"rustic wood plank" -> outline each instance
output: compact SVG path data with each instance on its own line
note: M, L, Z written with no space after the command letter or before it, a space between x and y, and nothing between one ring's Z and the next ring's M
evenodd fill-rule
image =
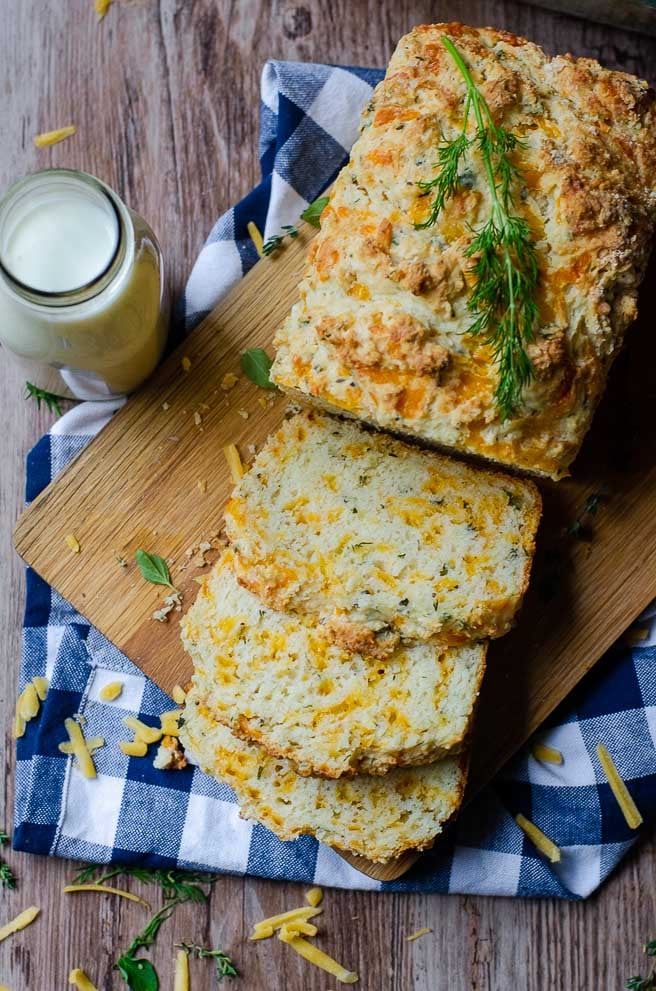
M0 71L6 110L0 159L0 187L41 164L78 165L102 176L151 221L163 244L173 287L178 288L217 213L256 182L257 90L260 67L268 56L383 65L400 34L415 23L450 17L503 26L532 37L552 52L570 50L654 78L654 41L508 2L415 2L391 0L376 6L353 0L274 2L120 0L99 29L88 0L4 0ZM583 904L459 897L330 892L324 947L361 971L363 991L387 991L471 988L503 991L517 985L534 991L623 986L626 977L643 969L642 941L653 936L656 883L654 842L643 842L597 896ZM142 923L141 909L93 899L65 903L59 889L72 872L68 863L9 854L22 882L18 892L2 896L2 920L34 899L44 908L42 925L0 948L0 981L15 991L30 991L47 977L48 986L65 987L69 967L86 963L102 989L124 987L110 965ZM164 989L172 986L173 940L191 936L225 945L242 964L244 991L263 991L275 983L292 991L325 991L330 984L271 941L256 948L244 939L255 918L298 902L301 888L253 879L222 878L208 912L181 911L173 928L164 931L153 955ZM0 571L4 595L0 597L0 703L8 728L19 655L24 569L11 548L11 528L22 505L24 455L52 418L22 402L24 374L0 358L4 421L0 439ZM81 126L79 142L36 154L30 135L70 117ZM6 823L11 820L13 745L5 732L3 797ZM407 945L402 935L428 924L434 935ZM196 988L213 988L210 967L194 972ZM123 187L115 148L133 165ZM136 111L130 113L129 92L141 92ZM202 62L202 37L214 62ZM215 30L210 35L201 26L214 16ZM204 169L204 185L195 178Z

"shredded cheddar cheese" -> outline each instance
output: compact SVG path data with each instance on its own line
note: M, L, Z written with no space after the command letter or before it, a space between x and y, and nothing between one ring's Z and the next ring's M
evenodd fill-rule
M280 927L280 932L285 934L285 936L290 937L297 935L301 935L313 937L317 935L318 930L316 926L311 923L300 920L295 920Z
M430 928L424 928L415 932L408 936L406 941L411 942L416 940L424 936L432 933L434 931Z
M192 366L192 362L188 356L184 356L181 360L181 366L184 372L187 373L189 372Z
M274 928L271 926L267 926L260 929L254 930L250 937L250 941L256 941L262 939L266 939L272 937L274 934Z
M63 893L92 892L112 894L143 905L150 909L150 904L137 895L119 888L98 884L91 883L89 884L76 884L68 885L63 888Z
M38 696L42 702L46 699L49 688L49 682L47 678L43 677L35 677L32 681Z
M172 693L172 697L175 702L179 705L184 704L186 697L186 693L184 689L178 684L176 684L173 689Z
M621 777L609 752L603 744L599 743L595 749L612 792L623 814L629 828L636 829L643 823L643 818L629 792L625 783Z
M563 755L559 750L540 743L535 743L531 750L532 755L538 762L557 764L559 765L563 763Z
M92 756L94 751L105 745L103 737L94 737L86 740L83 735L79 724L73 718L67 718L64 724L70 740L57 745L60 752L74 757L81 772L88 779L96 778L96 770Z
M40 912L40 907L32 906L21 913L11 921L4 926L0 928L0 942L4 941L8 937L25 928L29 925L36 919Z
M76 133L77 129L75 125L69 125L58 129L40 133L34 137L34 144L38 147L44 147L53 145L60 142Z
M223 452L229 467L233 483L237 484L244 475L244 471L240 455L236 445L232 444L223 447Z
M131 741L119 741L119 749L127 756L138 757L142 757L146 756L148 748L147 744L142 740L135 740Z
M17 712L16 712L12 728L12 732L15 739L19 739L24 735L26 727L26 723L22 716Z
M97 991L96 987L85 973L79 968L75 968L70 973L68 983L78 989L78 991Z
M220 386L223 391L228 391L239 381L239 377L233 372L227 372L223 377L221 381Z
M288 923L296 921L307 921L312 918L321 913L323 909L311 907L300 907L262 920L254 925L253 936L250 938L267 938L262 936L263 931L267 931L268 935L273 935L273 931Z
M520 814L515 817L516 823L535 845L537 849L547 857L551 863L556 863L561 861L561 852L557 845L550 839L533 823Z
M27 723L36 716L40 707L40 701L34 683L28 683L18 699L18 712Z
M188 955L185 950L181 949L177 953L175 966L174 985L174 991L189 991L189 966Z
M98 16L98 21L101 21L105 16L110 6L113 2L113 0L94 0L94 5L95 11Z
M73 533L68 533L70 534L65 535L64 540L67 545L73 552L77 554L81 553L81 546L79 542Z
M321 902L323 898L323 890L319 887L314 887L307 891L305 895L306 902L312 907L317 907Z
M177 709L164 712L160 716L160 722L163 736L178 737L180 732L179 723L180 716L182 715L182 710Z
M262 235L255 223L252 221L247 222L247 230L251 239L260 258L264 258L264 250L263 252L264 243Z
M335 977L340 983L353 984L360 980L357 973L349 971L332 958L317 947L301 937L293 934L284 935L282 928L277 936L291 947L301 956L309 962Z
M119 681L107 683L100 691L99 696L102 701L114 701L122 694L123 688L123 683Z
M134 716L128 716L123 718L123 724L128 728L132 730L137 741L142 741L147 744L151 744L159 741L163 735L162 730L148 725L144 723Z

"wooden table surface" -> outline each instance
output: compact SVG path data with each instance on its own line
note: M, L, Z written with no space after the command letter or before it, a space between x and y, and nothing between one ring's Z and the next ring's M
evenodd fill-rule
M2 97L0 192L25 172L60 164L98 174L151 223L162 241L173 291L177 294L214 219L257 181L258 89L261 68L267 57L384 66L398 38L416 23L454 19L502 27L530 37L551 52L572 51L656 80L656 40L506 1L439 2L331 0L273 0L116 0L102 25L97 23L91 0L0 0L0 73ZM321 946L361 973L361 991L429 991L622 988L627 977L644 969L643 942L656 936L654 839L646 836L597 895L583 903L457 896L389 895L328 891ZM0 948L0 982L14 991L65 988L70 968L82 965L101 989L125 987L111 965L144 923L143 908L97 895L66 899L60 892L75 868L72 863L8 853L20 881L17 891L1 894L0 923L32 903L42 907L42 920ZM222 947L237 960L243 977L232 986L248 991L330 991L336 982L307 965L276 939L253 945L246 938L253 920L299 903L303 889L297 885L225 877L219 880L207 909L184 906L163 931L152 955L164 989L173 987L173 942L182 938ZM53 418L23 400L24 373L0 353L3 427L0 431L0 702L4 732L3 825L12 820L14 749L9 730L16 691L24 586L23 567L11 547L11 529L23 503L24 456ZM33 134L74 122L78 135L53 149L35 150ZM192 969L194 991L214 987L211 967L202 963ZM434 934L410 944L403 937L426 925Z

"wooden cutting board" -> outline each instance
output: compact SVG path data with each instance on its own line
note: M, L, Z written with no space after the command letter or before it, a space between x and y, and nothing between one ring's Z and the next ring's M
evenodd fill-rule
M181 647L176 613L164 624L151 619L166 592L142 580L133 559L138 547L169 559L173 580L183 592L186 610L199 587L193 579L208 569L193 565L184 552L220 532L223 508L232 486L222 447L235 442L247 462L250 444L259 447L281 420L287 400L253 385L240 373L240 356L249 347L271 347L273 333L295 300L305 249L315 231L308 227L273 259L263 259L225 298L189 338L19 519L14 536L19 554L165 691L188 681L192 665ZM613 373L612 382L570 481L541 484L545 508L532 584L515 631L492 645L474 739L469 795L481 787L539 726L656 594L656 432L654 428L656 348L652 331L653 293L644 292L641 319ZM381 880L399 877L417 858L410 854L384 866L346 855L359 869ZM593 539L580 540L566 534L593 493L603 494L596 515L585 518ZM227 372L240 374L240 381L227 392L220 385ZM63 538L74 533L82 552L73 554ZM182 357L190 358L190 371L183 371ZM215 548L206 555L210 562L219 554ZM116 554L128 562L121 568Z

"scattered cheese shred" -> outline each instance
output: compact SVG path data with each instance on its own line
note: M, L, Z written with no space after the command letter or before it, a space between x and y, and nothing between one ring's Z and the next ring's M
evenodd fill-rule
M637 829L643 822L643 818L631 796L624 781L621 777L610 754L605 746L600 743L596 746L596 751L610 787L628 825L632 829Z
M321 913L323 909L311 907L300 907L262 920L254 925L253 938L262 938L261 932L271 930L270 935L272 935L274 930L279 928L287 923L299 920L306 921Z
M263 247L264 243L262 235L255 223L252 221L247 222L247 230L251 239L260 258L264 257Z
M92 751L104 745L104 738L96 737L86 741L78 724L73 718L67 718L64 724L70 740L57 745L60 752L76 757L80 772L88 779L96 779L96 769L92 757Z
M34 137L34 144L38 147L44 147L53 145L60 142L76 133L77 129L75 125L69 125L61 128L45 132L39 134Z
M284 925L280 928L280 932L285 934L286 937L291 937L294 935L303 935L313 937L317 935L318 930L316 926L311 923L300 920L295 920Z
M65 535L64 540L68 547L75 553L81 553L81 547L79 542L73 533L68 533L70 534Z
M181 366L184 372L187 373L189 372L192 366L192 362L188 356L184 356L181 360Z
M19 712L16 712L12 728L12 732L15 739L19 739L24 735L26 727L26 723L22 716L21 716Z
M110 6L113 2L113 0L94 0L94 7L96 12L98 16L98 21L101 21L105 16Z
M335 977L340 983L353 984L360 980L357 973L349 971L332 958L317 947L300 936L290 935L283 935L282 928L278 935L281 940L289 945L306 960Z
M235 444L231 444L223 447L223 452L229 467L233 483L237 484L244 475L244 470L239 452Z
M49 688L49 682L47 678L43 677L35 677L32 681L38 696L42 702L46 699Z
M96 987L85 973L79 968L75 968L70 973L68 983L78 989L78 991L97 991Z
M182 710L176 709L165 712L160 715L160 722L163 735L171 737L178 737L180 732L179 721L182 714Z
M122 721L125 726L133 731L136 740L149 744L159 742L162 736L162 730L148 725L144 723L134 716L126 716Z
M175 966L174 985L174 991L189 991L189 966L188 955L185 950L181 949L177 953Z
M563 763L563 755L559 750L540 743L535 743L531 750L532 755L538 762L557 764L559 765Z
M207 490L207 481L203 479L197 479L197 485L198 489L201 494L205 494Z
M433 932L432 928L424 928L415 932L408 936L406 941L410 942L418 939Z
M254 930L253 935L252 933L249 940L253 941L270 938L274 935L274 928L271 926L267 926L260 929Z
M178 684L176 684L173 689L172 693L172 697L175 702L179 705L185 704L186 697L186 693L184 689Z
M17 932L24 929L36 919L40 912L40 908L33 906L24 911L0 929L0 942Z
M135 740L131 741L119 741L119 749L127 756L138 757L142 757L146 756L148 749L147 744L141 740Z
M553 863L561 862L561 852L557 845L550 839L533 823L520 814L514 818L517 824L535 845L537 849L541 852Z
M27 722L34 718L38 713L40 706L40 701L34 683L28 683L18 699L18 711L22 718Z
M306 892L305 897L306 902L312 907L317 907L323 899L323 890L319 887L314 887Z
M238 376L232 372L227 372L223 377L221 381L220 386L223 391L229 391L239 380Z
M7 985L1 984L0 984L0 991L10 991L10 990Z
M94 892L112 894L143 905L150 910L150 904L137 895L121 889L101 884L91 884L76 884L68 885L63 888L63 893Z
M115 701L122 693L124 685L119 681L114 681L106 684L99 692L99 696L102 701Z

